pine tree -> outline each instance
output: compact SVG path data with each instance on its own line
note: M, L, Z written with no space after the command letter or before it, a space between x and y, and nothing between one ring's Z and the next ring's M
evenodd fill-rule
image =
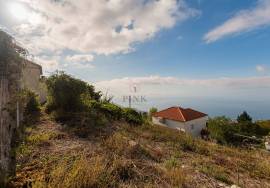
M238 123L246 122L250 122L251 124L252 120L252 118L245 110L243 113L239 115L237 119Z

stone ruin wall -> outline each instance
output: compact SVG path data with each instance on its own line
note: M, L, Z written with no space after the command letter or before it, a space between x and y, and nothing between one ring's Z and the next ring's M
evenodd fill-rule
M17 94L18 88L17 80L21 79L21 74L14 72L8 72L8 68L0 67L0 188L8 176L13 174L15 171L15 161L14 163L15 157L12 151L12 147L15 136L17 124L16 121L16 111L11 117L10 111L10 107L11 107L10 103L13 97Z
M2 172L2 176L5 176L5 174L9 173L10 169L11 161L11 155L10 157L11 151L11 141L12 135L16 125L15 121L11 118L7 110L6 110L8 102L10 101L9 81L5 72L2 67L2 70L0 70L0 167Z
M17 126L19 126L18 122L20 122L22 115L21 113L17 114L16 115L16 111L12 118L7 109L10 105L9 104L17 93L20 88L26 88L30 89L35 92L40 96L42 102L44 102L46 98L46 91L44 88L45 86L43 82L40 82L40 77L42 74L42 67L34 63L28 61L24 61L23 64L24 66L20 68L15 64L16 68L18 68L18 72L14 71L14 67L9 67L14 72L6 70L9 69L0 66L0 188L1 186L1 179L7 175L11 175L15 170L14 156L11 151L12 151L12 143L16 135L15 134ZM16 120L16 116L21 117Z

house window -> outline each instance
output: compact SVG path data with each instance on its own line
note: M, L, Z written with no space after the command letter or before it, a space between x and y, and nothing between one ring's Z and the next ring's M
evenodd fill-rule
M194 129L194 125L192 123L191 127L192 131Z

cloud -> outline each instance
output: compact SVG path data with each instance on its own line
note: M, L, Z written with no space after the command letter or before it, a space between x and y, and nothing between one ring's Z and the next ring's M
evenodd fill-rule
M75 55L71 55L66 57L65 59L66 63L63 66L64 68L69 67L74 67L80 69L93 69L95 66L89 63L92 62L94 60L94 56L92 55L77 54Z
M152 85L169 84L174 84L178 82L179 82L179 80L173 77L166 77L154 76L150 76L148 77L126 77L118 79L108 80L110 81L104 81L98 82L98 84L109 85L127 84L131 84L146 85Z
M270 77L257 77L235 78L227 78L205 79L183 79L172 77L148 76L150 77L135 77L127 78L129 77L98 82L94 84L96 88L102 91L108 91L114 95L119 96L128 94L130 86L135 85L139 87L142 94L149 96L161 96L165 97L178 96L198 96L196 97L209 96L232 97L247 96L247 93L251 94L255 92L254 96L255 94L257 97L260 90L266 90L270 92Z
M63 68L71 67L79 69L91 69L95 68L95 66L89 63L81 62L75 62L73 63L65 63L63 64Z
M44 74L47 75L56 70L59 69L59 64L60 56L44 56L46 55L42 56L36 57L33 59L35 63L37 63L42 66Z
M92 62L94 60L94 56L92 55L86 55L76 54L78 55L67 56L66 59L68 62L74 62L72 63L81 62Z
M173 77L148 76L150 77L127 77L105 81L98 82L97 84L108 85L128 84L147 85L175 85L206 86L212 86L217 85L215 86L238 87L270 87L270 77L257 77L235 78L228 78L206 79L182 79L174 77Z
M86 54L103 54L107 55L119 53L126 53L134 50L134 45L139 42L144 42L154 37L157 33L163 29L172 28L176 23L198 14L198 11L188 7L183 0L135 0L100 0L96 1L92 0L79 0L75 1L69 0L62 1L40 0L20 0L28 9L33 17L14 27L13 30L16 34L16 38L34 53L39 54L48 51L52 52L57 51L62 51L66 49Z
M268 70L266 66L262 65L257 65L256 67L256 71L259 73L266 73Z
M256 67L256 71L259 72L265 72L266 70L266 68L265 67L261 65L257 65Z
M265 26L270 25L270 1L268 0L259 0L257 4L254 8L246 10L243 10L234 15L234 16L221 25L215 28L206 34L203 38L205 42L210 43L218 40L227 36L228 36L245 32L259 28Z

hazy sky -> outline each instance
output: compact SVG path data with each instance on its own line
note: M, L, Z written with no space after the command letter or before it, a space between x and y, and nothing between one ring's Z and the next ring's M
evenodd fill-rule
M140 89L138 95L146 95L149 102L137 107L144 109L154 105L160 107L175 105L193 106L213 115L222 113L232 116L239 111L246 109L254 113L259 118L270 118L270 110L264 106L270 104L270 0L75 0L0 0L0 27L12 35L23 45L27 48L34 57L34 61L42 65L46 75L57 69L64 70L73 75L96 85L101 90L115 96L115 101L121 101L121 97L130 93L130 86L136 85ZM229 106L230 112L224 110L224 106ZM249 105L245 106L245 101L249 101ZM220 103L213 103L216 99ZM207 102L201 103L204 98ZM236 113L231 115L232 110Z

